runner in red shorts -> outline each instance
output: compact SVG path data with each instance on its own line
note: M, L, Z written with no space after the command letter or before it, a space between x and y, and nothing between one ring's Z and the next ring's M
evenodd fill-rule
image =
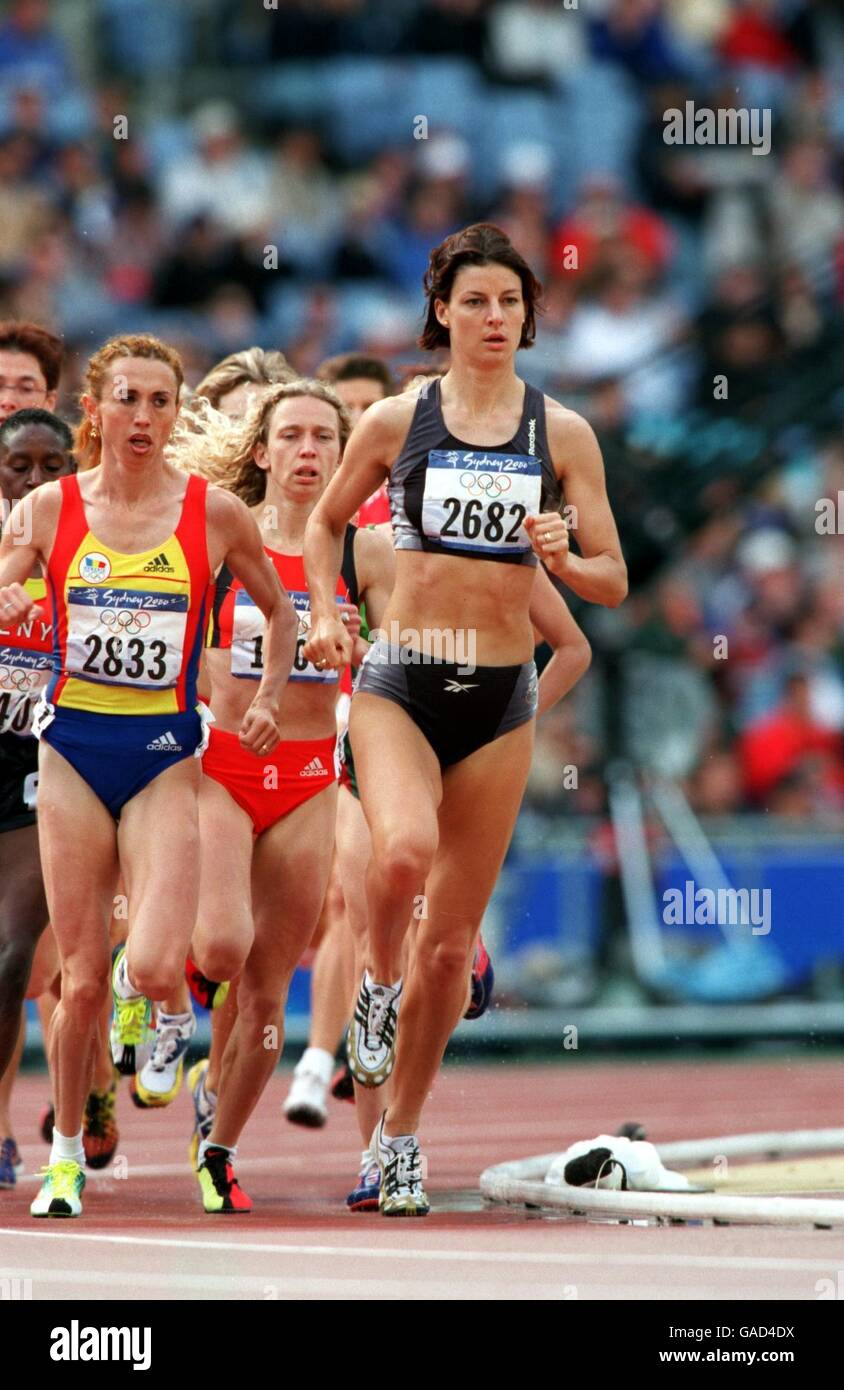
M237 997L238 1015L223 1059L219 1093L197 1145L197 1172L206 1212L248 1211L252 1204L237 1184L232 1165L238 1140L278 1061L283 1042L283 1012L290 979L313 934L325 894L333 850L336 807L335 706L340 683L338 670L318 669L300 655L309 629L309 601L301 554L306 522L339 462L350 427L345 408L326 384L299 380L269 389L241 424L205 420L205 432L186 441L182 464L201 462L210 476L249 503L262 531L265 547L298 613L300 636L281 715L281 746L253 767L240 757L236 729L262 671L263 618L242 586L223 570L217 578L212 635L207 657L215 722L203 764L205 775L200 799L201 897L192 955L205 974L214 979L240 978ZM343 614L356 616L349 587L355 532L350 527L346 540L346 560L335 590Z

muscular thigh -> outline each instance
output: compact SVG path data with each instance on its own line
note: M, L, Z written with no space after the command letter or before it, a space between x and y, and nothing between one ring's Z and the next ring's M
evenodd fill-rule
M130 927L140 912L159 921L165 933L175 925L175 919L190 918L190 928L194 923L199 881L199 833L197 803L200 774L199 761L190 757L163 772L127 803L121 814L118 839L121 872L125 883Z
M37 826L30 826L0 833L0 937L24 936L31 939L39 936L47 921L47 912L40 859Z
M373 840L392 835L397 825L426 834L435 833L436 813L443 791L438 760L428 742L406 711L392 701L374 695L357 693L351 702L350 733L361 803Z
M249 974L254 978L257 964L258 976L264 968L289 973L294 969L311 938L324 898L333 856L337 790L332 786L323 790L283 818L258 838L253 855L252 877L255 929L255 940L249 962Z
M367 930L367 912L365 882L366 870L372 850L370 835L360 802L346 789L341 786L338 795L336 839L338 868L349 923L356 938L363 938Z
M104 805L62 755L42 741L39 752L39 792L38 825L42 868L50 919L63 969L83 956L100 961L108 956L108 934L118 869L116 825Z
M480 919L490 898L508 848L524 792L532 756L534 727L533 721L497 739L446 771L443 780L443 797L439 813L440 842L425 890L428 901L428 923L438 919L460 920L466 923ZM420 923L420 934L425 934L426 922Z
M224 937L246 957L253 938L251 871L254 839L251 819L218 782L207 776L202 778L199 797L200 866L200 891L198 915L193 937L193 952L200 966L207 946Z

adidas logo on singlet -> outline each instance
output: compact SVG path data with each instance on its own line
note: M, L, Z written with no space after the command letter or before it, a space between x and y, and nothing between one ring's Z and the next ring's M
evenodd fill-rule
M171 574L175 572L173 567L167 561L166 552L162 552L144 566L144 573Z
M327 776L328 772L325 766L319 757L314 757L300 772L300 777Z
M171 732L168 731L147 745L147 751L166 751L170 752L179 751L183 751L182 746L178 744Z

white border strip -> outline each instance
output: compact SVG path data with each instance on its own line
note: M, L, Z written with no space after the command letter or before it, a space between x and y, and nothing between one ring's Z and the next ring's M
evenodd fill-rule
M714 1193L634 1193L544 1183L544 1176L557 1154L552 1153L504 1163L484 1170L480 1178L481 1194L493 1201L567 1210L574 1214L592 1214L632 1219L646 1217L687 1220L709 1220L738 1224L844 1226L844 1200L784 1197L754 1197ZM661 1160L666 1164L695 1165L721 1157L768 1156L844 1150L844 1129L760 1133L672 1143L658 1146Z

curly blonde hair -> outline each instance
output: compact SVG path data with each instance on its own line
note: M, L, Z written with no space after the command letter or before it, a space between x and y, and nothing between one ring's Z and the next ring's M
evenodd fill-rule
M347 409L330 386L323 382L304 378L299 378L269 388L250 404L245 415L239 419L230 418L214 408L205 397L197 397L182 410L166 450L167 460L183 471L200 474L214 484L234 493L250 507L261 503L266 495L267 473L254 460L254 450L258 445L267 443L272 415L277 405L284 401L300 397L311 397L328 403L337 413L341 458L351 431L351 420Z
M249 384L263 387L290 382L297 379L298 374L280 350L266 351L257 346L230 354L215 365L194 390L194 397L205 397L213 407L218 408L222 398L241 385Z
M108 368L117 360L127 358L144 358L162 361L172 369L177 383L176 397L178 402L184 382L184 374L181 358L175 349L153 335L140 334L115 337L106 342L89 360L85 371L83 392L101 401ZM79 471L86 471L101 463L101 441L86 413L83 417L74 434L74 451Z

